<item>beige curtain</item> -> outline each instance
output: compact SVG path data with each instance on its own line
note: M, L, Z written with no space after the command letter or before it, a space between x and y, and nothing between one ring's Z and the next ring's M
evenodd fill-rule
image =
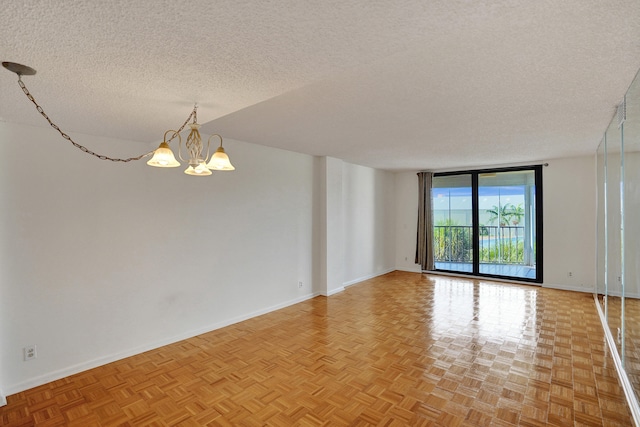
M415 263L420 264L423 271L430 271L434 269L433 244L433 222L431 204L432 172L418 172L419 188L418 223L417 232L417 239Z

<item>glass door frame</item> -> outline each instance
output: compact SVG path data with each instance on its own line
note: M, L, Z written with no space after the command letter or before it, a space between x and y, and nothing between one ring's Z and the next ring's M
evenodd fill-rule
M543 283L543 214L542 171L543 165L530 165L532 166L509 167L458 171L442 172L433 174L434 178L447 176L464 175L471 175L472 197L472 234L473 238L472 253L472 258L473 272L471 273L436 268L434 263L434 271L439 271L458 274L535 283ZM535 198L535 213L533 218L535 233L534 244L535 242L535 278L531 278L516 276L508 276L496 274L480 273L480 248L479 242L480 238L479 209L479 176L485 174L495 174L503 172L517 172L519 171L534 171Z

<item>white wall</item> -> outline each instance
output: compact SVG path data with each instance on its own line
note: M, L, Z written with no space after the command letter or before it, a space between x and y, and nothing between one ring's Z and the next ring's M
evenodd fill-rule
M543 213L544 229L543 282L545 286L590 292L594 291L595 281L595 255L596 249L595 232L596 216L595 165L593 156L548 160L549 166L543 169ZM419 267L412 262L415 252L418 186L416 172L404 172L396 174L397 225L396 268L400 270L419 271ZM571 277L567 276L569 271L573 273Z
M345 285L353 284L366 279L395 270L396 223L395 218L395 200L394 196L395 178L393 173L351 164L344 162L343 167L343 186L342 199L344 224L343 229L345 234L344 243L344 271Z
M345 239L344 232L342 188L343 188L343 160L329 157L319 157L321 198L320 206L321 230L320 235L321 255L319 260L321 265L320 272L320 293L325 296L329 296L344 290L344 271L345 267L344 256Z
M594 155L574 158L554 159L548 161L549 166L543 169L544 259L544 286L589 292L595 292L596 264L596 169ZM572 276L568 277L568 272L572 272Z
M224 325L313 296L315 238L318 234L313 211L316 207L314 157L228 140L224 144L237 170L233 172L216 172L210 177L188 177L179 169L150 168L142 162L121 164L98 160L80 152L49 129L0 122L1 223L2 245L0 260L0 387L7 395L75 372ZM108 154L125 156L148 151L152 146L75 134L80 143ZM26 363L22 359L22 347L36 343L39 357Z

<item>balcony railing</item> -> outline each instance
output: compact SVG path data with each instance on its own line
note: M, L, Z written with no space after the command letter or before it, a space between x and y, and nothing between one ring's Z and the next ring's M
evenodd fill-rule
M525 264L525 240L524 235L525 231L523 226L480 226L479 247L479 262L484 263L509 264L516 264L521 265ZM436 262L471 262L473 255L473 232L472 226L434 226L434 257Z

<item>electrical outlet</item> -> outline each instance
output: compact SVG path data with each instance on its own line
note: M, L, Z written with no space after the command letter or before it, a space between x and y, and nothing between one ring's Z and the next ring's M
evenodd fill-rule
M304 282L300 281L298 283L298 287L300 290L303 286L303 283Z
M567 274L567 277L571 277L573 276L573 272L571 271L570 270Z
M34 359L37 358L37 349L36 345L29 345L23 348L23 353L24 361L29 361Z

